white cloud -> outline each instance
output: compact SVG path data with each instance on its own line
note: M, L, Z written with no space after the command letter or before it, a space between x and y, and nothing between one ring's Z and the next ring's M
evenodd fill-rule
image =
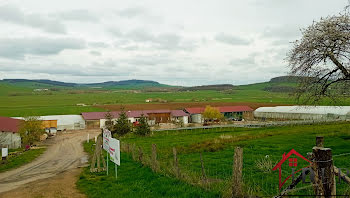
M154 0L145 2L137 0L119 1L106 1L66 0L56 1L38 0L28 1L12 0L10 4L0 4L0 78L45 78L75 82L99 82L109 80L141 79L158 81L165 83L184 85L195 85L217 83L226 83L241 84L259 82L288 72L287 64L283 61L286 52L291 46L290 42L301 37L299 29L308 26L321 17L336 14L347 4L347 0L336 1L316 0L303 1L255 0L240 1L236 0L223 0L218 3L210 0L198 2L182 0L174 1Z
M0 38L0 57L19 59L23 59L27 55L39 55L41 56L57 54L66 49L81 49L85 48L85 43L82 39L68 38L57 38L38 37L34 38Z
M97 16L91 12L87 10L79 9L75 10L70 10L57 13L53 15L61 19L66 20L76 21L85 22L98 22L99 20L98 16Z
M51 33L64 34L66 33L66 29L64 25L59 21L55 19L54 19L47 17L49 16L32 13L26 13L24 12L19 8L15 6L11 5L2 5L4 6L0 6L0 20L4 21L4 22L16 24L30 27L35 28L41 29L47 32Z
M220 33L215 36L215 38L216 40L223 43L231 45L249 45L251 42L249 40L236 36L224 33Z

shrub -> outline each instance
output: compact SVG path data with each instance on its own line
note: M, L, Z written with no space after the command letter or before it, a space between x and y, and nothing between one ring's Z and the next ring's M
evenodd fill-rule
M142 115L139 121L139 123L136 127L136 129L135 133L138 135L144 136L150 134L151 131L147 121L147 118L143 115Z
M124 135L130 132L131 132L131 125L128 120L128 118L125 111L124 112L124 108L122 108L120 114L119 112L119 117L116 123L113 128L112 135L117 134L115 135L119 136L119 137Z

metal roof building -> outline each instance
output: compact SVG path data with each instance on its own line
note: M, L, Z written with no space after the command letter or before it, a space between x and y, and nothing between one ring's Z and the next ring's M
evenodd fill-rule
M20 147L21 145L21 138L19 133L18 132L20 125L20 120L15 119L6 117L0 117L0 147L7 147L11 149L15 149Z
M260 107L254 111L254 117L259 118L285 119L304 120L323 120L338 119L343 120L350 119L350 106L278 106L274 107Z
M39 116L39 120L46 121L57 121L57 126L54 126L58 129L56 130L72 130L85 129L85 121L81 115L49 115L47 116ZM25 119L22 117L16 117L14 118L21 119Z

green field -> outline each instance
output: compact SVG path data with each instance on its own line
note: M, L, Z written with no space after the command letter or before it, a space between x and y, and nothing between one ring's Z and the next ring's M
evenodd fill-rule
M218 194L206 191L199 187L187 184L174 178L167 177L153 172L149 167L146 167L132 160L130 156L122 153L121 158L123 159L122 164L118 169L118 179L116 180L115 175L114 164L109 161L109 174L107 177L106 172L96 173L90 173L89 168L85 168L81 174L76 186L89 197L93 198L106 197L128 197L132 198L137 197L212 197L218 197ZM91 155L92 141L89 143L85 143L84 146L85 150Z
M145 103L145 99L152 98L161 98L169 103L184 102L246 102L292 104L293 100L289 97L287 93L280 93L264 91L263 88L267 86L271 86L271 83L263 83L251 85L240 86L236 89L227 91L216 91L212 90L202 91L187 91L155 92L119 90L103 90L60 88L54 91L34 92L32 88L36 86L13 85L6 83L0 83L0 116L18 116L41 115L66 114L80 114L81 112L100 111L105 110L94 106L96 105L117 104L140 104ZM88 106L77 106L80 102Z
M206 130L194 130L154 132L154 134L148 137L137 137L132 134L120 140L123 143L134 144L138 147L141 147L146 156L150 156L152 144L156 144L158 158L162 172L169 175L174 176L173 168L173 160L172 147L177 148L180 167L185 182L196 184L204 188L209 188L211 192L218 193L224 196L230 192L230 180L232 176L232 168L234 148L238 146L243 147L244 151L243 169L245 193L252 195L258 195L262 196L278 194L278 171L271 171L271 168L282 158L282 154L294 149L305 157L308 152L312 152L312 148L315 144L315 136L320 135L325 136L325 147L332 148L334 157L333 156L335 166L350 169L350 123L334 123L328 124L259 128L222 128ZM200 158L200 153L202 153L205 168L205 172L210 181L209 186L204 185L199 182L202 174ZM349 193L350 187L343 183L337 185L337 194L343 194ZM312 194L312 188L307 188L296 193ZM283 171L283 175L289 175L291 171L287 164ZM299 158L299 164L304 165L301 158ZM308 186L305 184L299 184L298 187ZM347 155L337 155L348 153Z
M265 91L269 87L296 87L295 83L281 82L283 83L271 82L259 83L248 85L237 86L231 90L218 91L214 90L192 91L177 91L172 88L162 92L152 91L138 87L128 86L122 88L118 87L110 87L99 89L93 89L85 87L67 87L47 85L38 83L17 83L15 84L0 82L0 116L26 116L33 115L78 114L82 112L103 111L106 109L95 107L99 105L128 104L144 104L146 99L151 98L158 98L167 101L167 104L175 103L202 102L237 102L260 103L283 104L295 104L296 101L290 96L290 93L282 92ZM32 91L36 88L49 88L49 91L42 91L40 92ZM343 102L338 105L350 105L350 99ZM330 101L326 101L319 103L322 105L329 105ZM79 106L76 104L84 104L87 106Z

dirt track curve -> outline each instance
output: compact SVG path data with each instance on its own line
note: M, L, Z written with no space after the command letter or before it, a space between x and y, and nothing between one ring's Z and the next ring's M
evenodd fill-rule
M45 153L32 162L21 167L17 169L11 170L0 174L0 193L12 190L34 181L45 179L52 177L69 170L85 165L87 162L87 154L83 150L82 142L87 139L88 132L92 138L100 132L98 131L88 131L82 130L80 131L74 131L59 135L51 139L47 140L48 148Z

